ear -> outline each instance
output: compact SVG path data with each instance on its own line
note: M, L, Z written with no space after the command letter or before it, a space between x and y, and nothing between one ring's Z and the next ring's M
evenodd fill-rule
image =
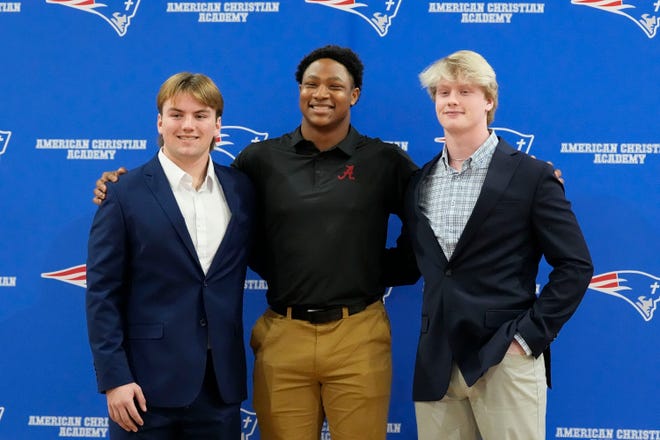
M492 110L494 103L492 99L487 99L486 110L488 111Z
M217 118L216 125L216 135L220 133L221 127L221 116Z
M162 115L159 113L157 116L157 125L158 133L161 134L162 134L162 123L163 125L162 119Z
M350 105L352 106L356 104L359 98L361 92L359 88L356 87L352 89L351 94L351 103Z

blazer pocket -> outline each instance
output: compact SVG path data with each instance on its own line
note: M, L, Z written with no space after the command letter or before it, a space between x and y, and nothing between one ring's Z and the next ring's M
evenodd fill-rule
M520 209L523 205L523 201L515 199L503 199L498 200L493 209L497 211L504 210Z
M484 321L484 327L491 329L496 329L502 326L506 322L514 320L519 316L525 312L525 310L511 309L509 310L487 310L485 314Z
M497 201L498 204L512 205L510 204L521 204L523 201L523 199L511 198L502 198Z
M164 331L162 323L157 323L155 324L134 324L129 326L128 333L128 339L162 339Z

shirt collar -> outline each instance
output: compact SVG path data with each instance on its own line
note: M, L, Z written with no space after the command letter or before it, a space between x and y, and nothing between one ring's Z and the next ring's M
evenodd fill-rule
M494 130L490 130L490 134L483 144L481 144L477 150L465 161L464 166L467 166L471 168L488 168L491 159L499 140ZM440 160L446 169L449 169L447 147L443 148Z
M188 188L192 188L192 176L183 170L164 154L162 147L158 154L158 158L171 188L176 189L181 187ZM206 176L204 182L200 188L199 191L205 190L212 191L214 187L214 184L218 184L216 175L215 174L212 161L208 161Z
M357 130L351 125L348 133L346 137L336 145L326 151L337 149L349 156L352 156L355 152L357 146L360 141L361 136ZM294 132L290 133L291 139L291 144L297 153L302 154L318 153L319 152L311 141L304 139L301 132L301 127L299 126Z

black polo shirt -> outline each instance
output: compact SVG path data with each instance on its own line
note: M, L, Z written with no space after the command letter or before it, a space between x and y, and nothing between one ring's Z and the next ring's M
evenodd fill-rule
M324 307L371 302L383 296L385 286L414 283L419 276L406 234L399 238L397 249L385 250L389 215L393 213L401 217L404 193L410 177L417 167L401 149L394 145L361 135L352 126L347 137L332 149L322 152L302 137L300 129L280 137L252 144L244 149L233 164L251 178L257 190L259 212L257 242L253 267L268 283L268 304Z

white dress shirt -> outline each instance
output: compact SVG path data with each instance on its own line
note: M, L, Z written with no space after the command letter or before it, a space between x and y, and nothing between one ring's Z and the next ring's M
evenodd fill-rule
M167 178L185 222L196 251L200 264L206 274L225 234L231 215L221 186L215 173L213 163L209 160L205 179L197 191L193 186L192 176L181 169L165 155L161 148L158 158Z

